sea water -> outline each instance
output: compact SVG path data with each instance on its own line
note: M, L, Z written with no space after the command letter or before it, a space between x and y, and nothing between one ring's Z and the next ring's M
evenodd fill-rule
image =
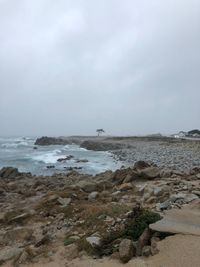
M121 167L121 163L114 160L111 154L107 152L100 152L87 150L75 144L69 145L61 145L39 146L34 145L36 138L32 137L0 137L0 168L9 166L18 168L22 172L30 172L36 175L51 175L55 173L67 172L68 168L73 167L82 168L77 171L82 173L95 175L95 174L109 170L115 170ZM58 159L66 157L70 155L74 157L69 160L59 162ZM77 162L80 160L87 160L87 162ZM54 166L54 168L46 168L49 166Z

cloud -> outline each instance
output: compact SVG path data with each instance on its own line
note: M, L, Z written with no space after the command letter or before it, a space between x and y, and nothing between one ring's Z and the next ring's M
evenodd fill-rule
M50 134L54 135L73 134L93 134L96 128L104 128L109 134L143 134L157 132L169 133L183 129L198 128L200 111L198 101L200 94L199 88L200 46L199 19L200 2L196 0L187 1L175 0L162 1L148 0L127 0L122 2L118 0L100 1L87 0L65 1L40 0L28 1L0 0L0 109L1 135L35 135Z

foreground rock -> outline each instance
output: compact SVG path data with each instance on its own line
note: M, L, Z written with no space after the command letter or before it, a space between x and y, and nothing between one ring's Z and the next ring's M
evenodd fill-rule
M179 210L175 209L167 211L162 220L150 225L150 229L154 231L162 232L167 233L172 233L177 234L175 233L188 234L196 235L200 236L200 212L199 208L200 204L200 201L198 201L194 204L191 204Z
M123 263L127 263L128 261L132 259L133 255L134 257L136 252L134 245L133 246L133 241L128 239L123 239L125 240L122 240L119 246L119 253L120 259Z

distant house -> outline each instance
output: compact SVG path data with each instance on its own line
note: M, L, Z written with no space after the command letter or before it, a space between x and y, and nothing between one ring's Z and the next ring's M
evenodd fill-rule
M187 132L181 131L179 133L174 135L175 138L183 138L187 136Z
M181 131L177 134L174 134L173 137L178 138L186 138L184 137L193 138L200 138L200 130L194 130L187 132Z

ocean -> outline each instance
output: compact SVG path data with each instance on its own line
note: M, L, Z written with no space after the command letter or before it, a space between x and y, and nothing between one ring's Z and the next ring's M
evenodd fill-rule
M30 172L34 175L51 175L55 173L66 173L70 167L74 168L80 168L77 170L81 173L90 174L94 175L107 170L115 170L121 167L122 163L115 161L112 156L109 152L104 152L92 151L84 149L79 146L74 144L70 145L66 145L36 146L34 145L36 138L30 137L0 137L0 168L9 166L18 168L22 172ZM68 156L74 156L69 160L59 162L58 159L67 157ZM53 168L46 168L49 166L56 166ZM77 162L82 160L86 162ZM33 148L37 147L37 149Z

